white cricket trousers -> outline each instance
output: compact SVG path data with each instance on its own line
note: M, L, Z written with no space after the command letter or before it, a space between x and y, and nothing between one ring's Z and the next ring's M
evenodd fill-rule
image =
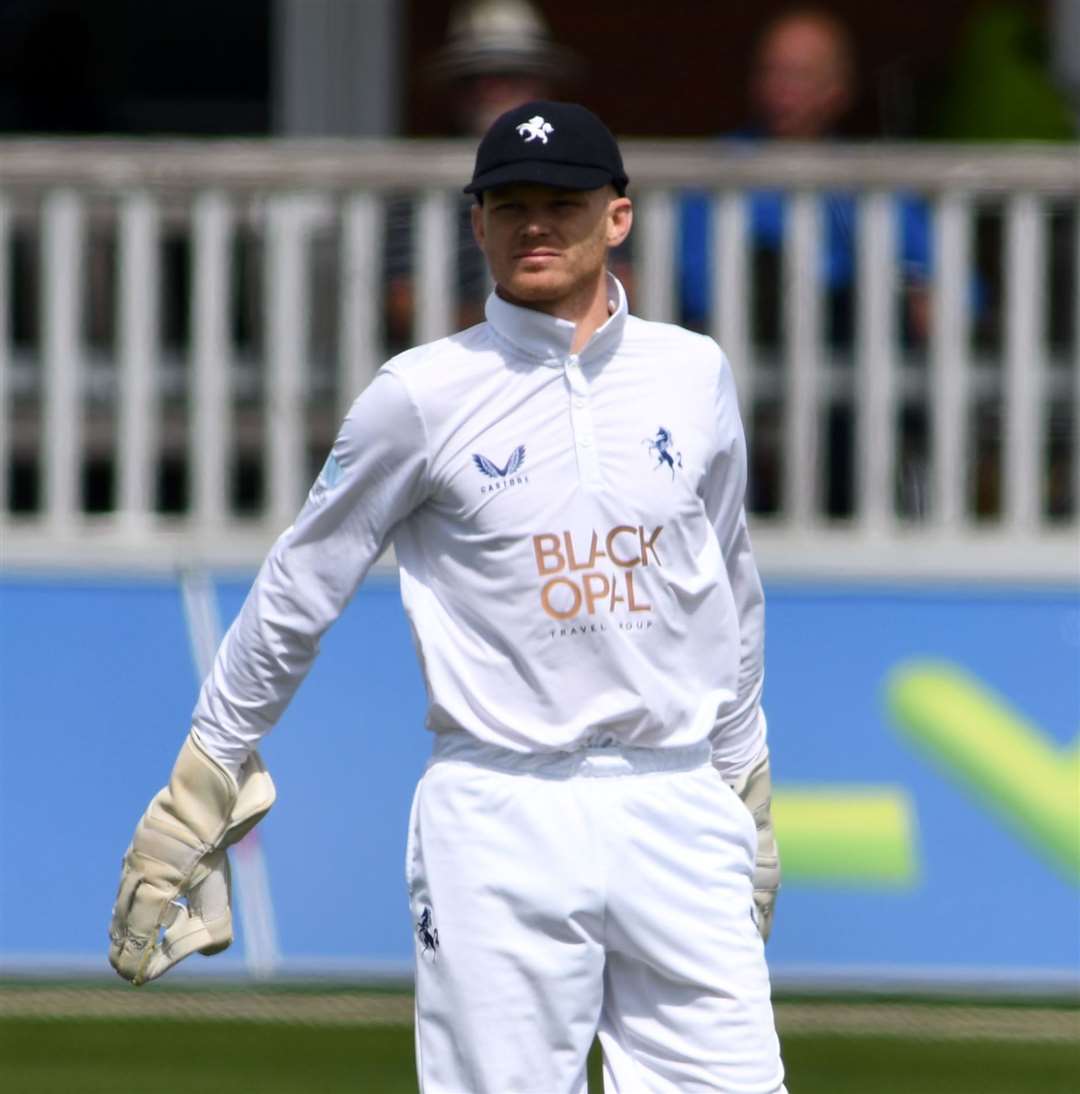
M587 1053L597 1032L603 1049L607 1094L690 1094L711 1090L735 1094L784 1094L783 1076L763 948L752 917L752 871L757 836L751 814L709 763L708 746L666 750L603 747L550 755L521 755L478 743L460 734L442 734L414 797L405 868L416 935L417 1066L421 1094L585 1094Z

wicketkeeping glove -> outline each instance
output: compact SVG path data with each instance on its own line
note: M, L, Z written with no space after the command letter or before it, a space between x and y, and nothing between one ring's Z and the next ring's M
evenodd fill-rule
M771 799L772 791L768 751L754 765L731 782L732 787L751 812L757 829L758 843L753 882L757 926L763 940L767 941L771 931L776 897L780 884L781 870L771 813Z
M119 975L138 986L156 978L192 952L211 954L224 950L233 941L229 867L225 849L242 838L269 810L275 798L275 787L257 752L250 755L236 780L207 754L194 735L190 733L174 765L169 784L155 796L139 823L123 861L121 879L110 928L110 962Z

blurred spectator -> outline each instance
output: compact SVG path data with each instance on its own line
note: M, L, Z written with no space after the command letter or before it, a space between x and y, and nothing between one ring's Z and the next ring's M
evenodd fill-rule
M833 135L839 122L852 104L855 88L855 76L852 41L846 27L831 15L813 8L784 14L767 26L758 44L750 88L758 134L776 139L816 140Z
M546 23L536 7L525 0L469 0L451 11L446 44L432 57L429 75L435 86L450 97L456 135L479 138L499 115L525 101L555 98L558 90L579 68L575 56L552 40ZM387 333L391 349L412 343L411 324L413 312L411 202L393 201L388 214L388 270ZM473 240L469 209L473 200L462 197L457 220L455 278L458 294L457 329L481 321L489 284L483 256Z
M756 46L749 88L753 121L727 138L730 142L776 140L815 142L834 138L856 92L853 46L847 28L827 10L807 7L790 10L767 25ZM782 253L788 202L783 190L761 190L748 195L748 217L751 246L752 290L751 338L760 347L777 350L782 342ZM856 196L845 191L822 194L823 231L821 272L827 306L825 328L826 343L836 351L850 351L854 335L855 239L857 215ZM906 343L921 343L926 336L931 223L926 203L913 195L898 194L896 201L898 259L902 265L904 285L903 336ZM709 251L711 210L709 193L696 192L685 195L680 210L680 291L682 323L702 330L708 323L712 272ZM850 514L853 504L853 417L848 405L829 409L826 512L835 517ZM779 508L779 414L776 406L759 408L754 425L750 503L754 510L769 512Z
M498 116L522 102L546 98L579 67L575 56L552 41L547 25L538 10L526 0L471 0L454 8L449 21L446 45L433 57L430 73L433 80L451 93L456 130L462 136L481 137Z
M729 141L794 140L809 142L832 139L855 96L855 78L851 40L845 27L830 13L808 7L787 13L768 25L757 46L750 88L753 122L728 137ZM828 293L829 311L827 335L832 344L849 345L852 339L856 208L854 194L833 192L823 195L824 237L822 274ZM749 217L755 272L755 339L770 345L779 342L779 265L788 203L783 191L756 191L749 196ZM701 328L707 320L711 275L708 251L710 213L709 194L687 194L681 209L680 273L683 322ZM926 203L908 194L897 199L900 254L911 300L907 311L908 337L925 336L925 294L921 291L928 274L931 243Z

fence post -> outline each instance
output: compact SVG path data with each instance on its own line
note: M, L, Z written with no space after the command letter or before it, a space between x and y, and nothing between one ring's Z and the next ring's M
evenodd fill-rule
M372 379L379 365L377 346L378 306L382 298L379 273L382 264L379 243L377 202L373 191L351 194L345 202L342 218L342 232L340 286L340 340L338 379L338 417L343 418L354 400Z
M948 192L939 197L935 211L935 238L939 255L934 283L931 343L931 457L933 468L931 506L934 522L943 530L958 530L966 524L968 410L968 359L971 223L970 198L964 193Z
M754 394L747 319L748 286L750 276L747 249L746 196L741 191L727 191L712 197L710 254L713 264L711 312L713 323L713 336L725 351L735 377L744 425L749 437L753 416Z
M267 203L265 290L266 346L263 429L268 485L266 515L276 527L291 522L299 506L309 480L305 430L307 389L306 357L310 286L308 274L307 215L301 198L294 195L273 198Z
M119 506L121 519L130 526L145 523L153 508L154 481L158 455L157 444L159 406L157 400L158 272L158 213L152 200L145 190L126 194L121 203L120 224L118 326L120 335L118 463L119 473Z
M676 222L672 192L667 190L653 190L644 194L640 201L642 237L640 261L635 262L635 280L638 292L640 315L652 321L671 322L675 314L674 238Z
M1015 531L1034 530L1040 521L1042 502L1039 471L1043 465L1043 390L1045 354L1043 303L1045 299L1045 224L1041 202L1031 193L1013 195L1007 203L1005 261L1006 347L1002 405L1004 424L1003 469L1005 522Z
M8 324L9 306L12 289L8 275L10 263L10 211L6 196L0 192L0 439L0 488L0 528L8 518L10 503L8 487L13 443L14 413L11 404L11 386L10 382L11 360L10 332Z
M789 203L789 219L784 240L783 282L784 298L783 486L782 509L785 517L796 527L805 528L816 520L820 482L820 389L821 313L820 300L821 198L816 192L798 192Z
M42 281L43 414L44 512L54 534L62 535L74 524L81 505L80 477L81 469L82 409L80 333L81 302L79 289L83 268L83 212L81 199L74 191L64 189L51 191L43 200Z
M895 484L897 421L894 380L896 335L894 296L896 287L895 198L885 191L873 191L862 196L858 212L858 295L854 458L856 498L855 511L863 528L873 535L886 534L895 522Z
M231 360L228 329L228 310L230 298L230 265L229 246L231 239L230 208L223 193L211 190L198 193L193 202L193 250L191 299L192 315L192 400L199 412L192 417L189 435L192 493L191 502L194 521L202 529L220 529L226 519L229 439L233 430L230 412L231 388Z
M1072 265L1073 269L1074 308L1073 335L1073 372L1072 395L1073 419L1071 444L1072 468L1071 505L1074 524L1080 525L1080 196L1074 205L1074 232Z
M414 235L414 326L417 342L423 344L443 337L451 333L455 318L456 293L451 290L455 274L457 205L453 194L441 189L431 189L422 193L418 213L418 221Z

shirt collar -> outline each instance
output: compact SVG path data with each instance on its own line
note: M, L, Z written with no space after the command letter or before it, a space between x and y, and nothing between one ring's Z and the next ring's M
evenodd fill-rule
M571 321L554 317L542 312L512 304L492 292L486 301L485 316L495 332L519 351L548 365L560 367L570 353L575 326ZM592 360L613 350L620 341L628 312L626 294L618 279L607 273L607 288L610 317L592 336L578 356L583 361Z

